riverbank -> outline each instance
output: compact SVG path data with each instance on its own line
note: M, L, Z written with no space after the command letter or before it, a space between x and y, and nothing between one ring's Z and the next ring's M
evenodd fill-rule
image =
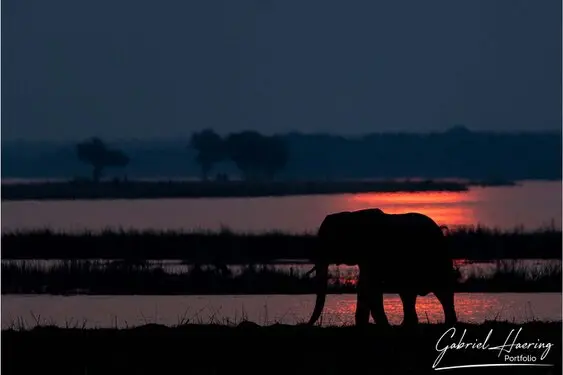
M384 327L372 325L363 329L356 327L314 327L275 324L267 326L259 326L251 322L242 322L234 325L216 324L182 324L172 327L151 324L127 329L95 329L39 327L28 330L2 330L2 373L79 373L83 374L168 373L185 372L203 374L229 373L260 374L347 374L367 371L398 374L433 373L441 367L483 364L514 364L512 357L525 356L549 367L490 367L466 369L464 373L514 373L555 374L561 372L562 322L531 322L523 324L513 324L506 322L487 322L483 324L459 323L453 331L443 324L422 324L414 329L398 326ZM437 358L443 348L457 342L484 343L489 350L475 349L445 350L443 357ZM513 343L514 347L505 347L505 353L492 348ZM522 349L515 344L533 343L531 348Z
M65 295L83 294L98 295L203 295L278 294L315 294L314 278L305 274L309 267L286 266L282 267L248 265L235 268L218 268L211 266L153 263L144 262L140 263L89 261L60 261L53 264L24 261L3 261L1 269L1 294L42 294ZM498 262L487 271L477 267L460 272L456 292L491 292L495 293L510 292L554 293L562 291L562 277L561 262L551 262L540 265L529 266L508 261ZM339 268L331 269L328 290L329 294L356 293L357 269L343 273ZM389 285L383 292L390 293L397 292Z
M284 260L305 261L310 259L315 239L312 233L295 234L279 232L255 233L233 232L227 229L220 231L163 231L109 230L98 232L87 231L68 233L46 229L40 230L6 232L2 234L2 259L123 259L136 260L153 259L157 260L172 259L180 259L195 263L247 264L252 263L278 263ZM473 260L516 259L562 259L562 230L551 227L529 231L516 228L512 230L500 230L482 227L460 227L449 230L446 237L453 258Z
M168 198L210 198L283 196L300 195L315 195L353 193L451 191L456 192L468 190L470 186L511 186L516 183L509 181L480 181L456 182L436 180L411 181L391 180L371 181L353 180L345 181L274 181L270 182L220 181L131 181L115 180L96 183L85 181L60 181L29 183L11 183L2 185L2 201L93 199L145 199Z

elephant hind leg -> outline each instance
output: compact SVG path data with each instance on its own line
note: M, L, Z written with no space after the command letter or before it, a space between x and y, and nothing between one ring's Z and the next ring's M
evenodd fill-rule
M416 310L416 304L417 294L410 292L400 293L400 297L402 301L404 314L403 323L404 326L410 325L414 325L418 324L418 318Z
M384 310L383 295L382 291L376 289L371 292L369 296L369 304L371 315L373 319L376 324L385 325L389 325L388 319Z
M437 298L441 304L443 308L445 319L445 323L449 325L457 324L457 315L455 310L454 299L454 292L451 290L439 290L434 293Z
M368 302L364 291L360 290L357 295L357 301L355 315L355 326L364 326L369 324L369 317L370 311Z

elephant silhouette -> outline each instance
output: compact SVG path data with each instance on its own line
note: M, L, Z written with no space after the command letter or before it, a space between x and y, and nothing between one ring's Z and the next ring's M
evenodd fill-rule
M399 294L403 305L404 318L402 324L411 325L419 323L415 306L417 296L425 296L432 291L442 305L446 324L456 324L457 318L454 303L454 290L456 275L452 260L448 253L446 239L441 227L429 217L420 213L412 212L397 214L388 214L377 208L340 212L327 215L320 225L311 259L315 265L307 274L315 271L316 303L308 324L313 325L319 318L323 310L327 294L328 270L330 264L357 265L359 270L357 289L357 302L355 314L355 322L356 326L368 324L370 313L376 324L389 324L383 305L383 290L393 291Z

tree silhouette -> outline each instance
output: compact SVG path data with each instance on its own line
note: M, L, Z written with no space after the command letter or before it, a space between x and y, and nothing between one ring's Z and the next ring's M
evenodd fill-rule
M200 132L196 132L192 134L189 146L197 151L196 160L200 167L203 180L207 180L209 174L213 168L214 165L224 160L226 155L224 147L224 143L221 137L211 129L205 129Z
M120 150L109 149L103 141L97 137L93 137L76 145L76 151L78 159L82 162L92 166L92 181L99 182L104 168L111 167L125 167L130 161L129 157Z
M255 131L243 131L241 132L229 134L226 140L226 147L229 157L235 164L242 174L244 179L249 180L254 180L259 178L259 168L257 168L263 155L261 148L263 144L263 139L262 135Z
M288 155L289 153L287 143L281 136L273 136L265 139L263 148L263 157L262 159L264 172L270 180L277 173L285 168L288 160Z
M243 131L238 133L233 133L228 136L226 140L226 149L230 158L241 172L243 176L246 180L257 180L265 178L272 178L275 174L285 167L288 157L288 150L287 145L283 138L278 136L266 137L255 131Z

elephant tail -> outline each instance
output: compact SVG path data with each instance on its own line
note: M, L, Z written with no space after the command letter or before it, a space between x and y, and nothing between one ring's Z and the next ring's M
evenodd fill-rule
M462 276L458 266L455 265L453 259L448 255L448 261L449 277L447 277L447 280L455 285L459 281ZM443 250L446 254L449 254L451 249L450 248L451 244L447 237L451 235L451 231L447 225L440 225L439 227L442 231L443 236L442 241Z

